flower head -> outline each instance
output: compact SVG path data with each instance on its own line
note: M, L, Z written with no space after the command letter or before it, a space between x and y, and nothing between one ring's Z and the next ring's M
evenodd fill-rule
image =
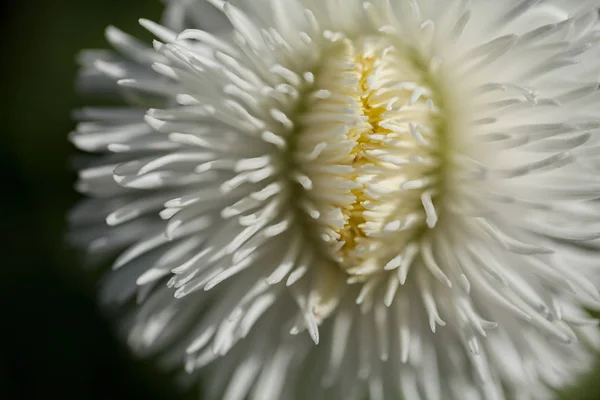
M361 399L460 399L545 399L591 365L591 349L600 345L596 322L588 318L584 308L600 308L598 250L600 234L600 185L598 179L600 45L599 1L274 0L270 1L170 0L163 26L143 19L140 23L158 38L151 49L111 26L106 36L117 51L84 53L84 83L96 91L115 81L128 107L84 109L72 140L80 149L105 155L81 171L78 188L91 197L74 211L75 239L97 255L120 251L102 290L104 300L130 310L124 322L130 345L141 354L158 354L164 365L206 374L209 399ZM201 28L215 18L221 21L213 31Z

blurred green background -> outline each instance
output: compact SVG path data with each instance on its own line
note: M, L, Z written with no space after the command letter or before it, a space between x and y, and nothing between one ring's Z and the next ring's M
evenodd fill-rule
M125 348L111 334L107 322L101 318L94 301L95 283L77 264L76 253L64 245L65 213L79 198L72 188L75 176L68 168L68 161L74 150L67 140L67 133L74 127L70 117L71 110L85 104L85 100L74 92L75 58L80 48L106 48L103 31L110 23L141 38L151 39L136 22L139 16L158 20L162 6L158 0L15 0L3 6L1 71L2 105L0 110L2 117L0 156L2 244L0 286L0 337L6 337L0 344L0 399L36 399L56 396L65 399L169 399L198 398L195 393L179 393L170 378L153 369L150 363L132 359ZM600 400L600 369L566 395L563 399Z
M101 317L95 305L95 282L78 265L75 252L63 244L66 212L79 198L72 188L75 176L69 169L69 158L75 151L65 137L73 128L70 111L86 102L74 92L74 84L77 68L75 57L81 48L106 48L103 32L107 24L113 24L144 38L151 38L137 24L138 17L159 18L161 2L151 0L10 0L3 6L1 74L2 139L0 149L2 247L0 267L6 275L0 276L0 337L8 337L0 342L0 399L39 399L53 397L68 399L181 399L169 378L154 370L149 363L133 360L112 335L108 325Z

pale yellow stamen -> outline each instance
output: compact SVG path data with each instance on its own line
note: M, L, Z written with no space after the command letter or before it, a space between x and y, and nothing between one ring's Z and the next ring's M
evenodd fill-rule
M368 85L367 78L373 74L377 58L372 55L359 54L356 61L356 70L359 75L359 94L363 115L367 117L368 127L356 128L351 130L350 136L356 141L356 146L352 149L351 154L354 158L352 162L356 172L355 181L358 176L360 167L367 165L371 162L365 157L365 149L377 149L378 144L370 140L373 134L379 134L386 135L392 131L382 128L379 124L381 117L386 109L380 105L372 104L370 98L373 92ZM349 258L349 254L366 235L363 230L366 219L364 214L365 210L364 203L369 200L362 186L351 191L355 198L355 202L342 209L346 222L343 228L337 231L340 235L340 239L344 244L340 251L343 259Z
M306 199L318 212L315 227L328 253L347 273L366 276L383 269L390 259L398 255L428 225L435 224L435 211L431 204L437 193L439 142L436 135L439 110L435 107L434 97L427 86L423 75L407 57L381 38L368 38L356 42L342 41L336 51L327 57L316 80L316 94L306 106L306 111L301 120L302 128L298 135L295 157L304 174L312 181L313 187Z

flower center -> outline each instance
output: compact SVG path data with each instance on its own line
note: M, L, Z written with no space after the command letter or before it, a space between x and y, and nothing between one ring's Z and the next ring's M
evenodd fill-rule
M314 221L313 225L326 252L349 274L366 276L382 270L419 238L426 229L436 226L438 216L434 205L440 186L440 137L441 116L434 93L428 84L426 75L407 54L383 38L371 37L356 41L344 40L326 57L315 79L315 89L306 102L294 148L295 161L302 173L298 180L306 189L300 202Z

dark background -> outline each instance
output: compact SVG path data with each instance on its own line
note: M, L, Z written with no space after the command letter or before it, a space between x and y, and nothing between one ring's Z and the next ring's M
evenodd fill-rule
M112 24L141 38L151 39L136 22L141 17L158 20L162 8L159 0L12 0L12 5L2 6L0 62L0 140L0 339L0 399L38 399L54 397L65 399L169 399L198 398L194 393L179 393L168 377L153 369L150 363L133 359L112 335L107 322L102 318L95 305L95 279L79 267L76 252L64 245L65 213L79 198L72 188L75 176L68 168L68 161L75 151L66 139L73 127L70 111L85 104L85 99L77 96L73 84L77 69L75 58L81 48L106 48L103 32L107 25ZM563 399L600 400L600 372L595 372Z
M153 370L151 363L134 360L112 335L107 322L103 320L95 305L95 281L78 264L77 253L64 245L65 213L80 198L72 189L75 176L69 169L68 158L75 152L65 136L73 129L71 109L82 106L86 100L75 93L74 84L77 68L75 57L81 48L106 48L103 32L106 26L112 24L144 38L150 38L137 24L138 17L159 18L162 4L155 0L8 0L14 4L3 6L1 34L0 179L1 190L0 197L0 301L0 399L42 399L54 397L65 399L181 399L170 379Z

